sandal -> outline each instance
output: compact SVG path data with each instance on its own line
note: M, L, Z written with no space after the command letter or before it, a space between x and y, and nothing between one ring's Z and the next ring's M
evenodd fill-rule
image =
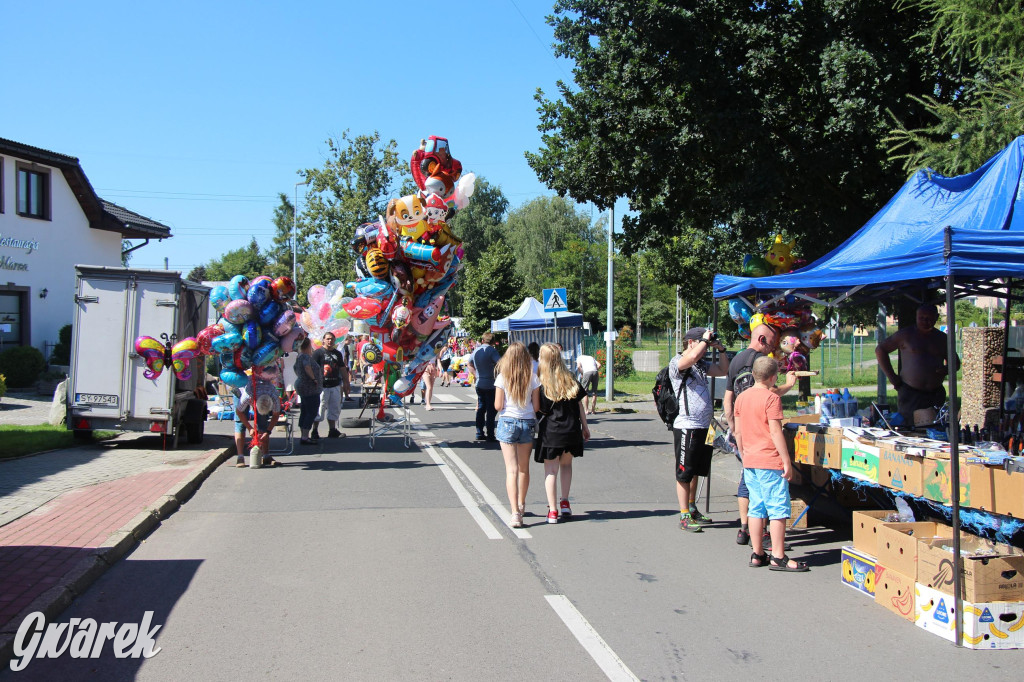
M750 559L748 566L753 567L762 567L768 564L768 554L764 553L759 555L756 553L752 553Z
M319 441L318 440L308 439L300 439L300 444L305 445L315 445L319 443Z
M263 463L262 463L264 467L278 467L282 464L275 459L270 459L264 459Z
M809 571L808 565L804 562L792 560L785 554L783 557L779 558L772 556L769 559L769 569L773 571L794 572L805 572ZM796 565L792 567L789 564L791 560Z

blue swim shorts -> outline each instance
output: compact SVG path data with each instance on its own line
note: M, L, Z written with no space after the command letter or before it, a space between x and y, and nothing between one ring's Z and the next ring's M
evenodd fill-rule
M791 506L789 490L789 483L783 478L781 470L769 469L744 469L744 480L749 491L749 505L748 516L758 518L773 520L788 519L791 514Z

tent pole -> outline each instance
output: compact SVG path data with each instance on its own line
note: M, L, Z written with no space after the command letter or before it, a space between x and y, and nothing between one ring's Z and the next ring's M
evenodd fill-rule
M956 380L957 368L954 283L954 276L951 272L946 278L947 351L948 378L949 384L949 407L950 421L949 430L951 481L951 493L954 567L953 576L953 583L955 618L955 645L961 648L963 635L962 595L962 570L963 560L960 554L961 545L959 508L960 504L959 413L957 407L957 387ZM947 228L946 240L948 245L951 237Z
M1013 299L1013 278L1007 280L1006 294L1004 300L1005 310L1002 351L1003 360L1001 365L1003 376L1003 380L999 382L1000 386L998 433L998 440L1002 440L1002 432L1005 408L1006 390L1007 363L1006 358L1009 352L1009 339L1011 316L1011 307Z

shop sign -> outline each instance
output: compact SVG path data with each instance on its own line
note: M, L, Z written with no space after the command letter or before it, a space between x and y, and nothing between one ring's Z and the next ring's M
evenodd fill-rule
M5 237L0 233L0 247L19 249L24 249L27 255L31 254L39 248L39 242L35 240L12 237ZM29 270L28 265L29 264L13 260L10 256L0 256L0 269L6 270L25 271Z

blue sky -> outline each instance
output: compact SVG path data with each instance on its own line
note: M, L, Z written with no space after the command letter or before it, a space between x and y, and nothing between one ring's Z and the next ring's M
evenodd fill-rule
M293 197L298 169L322 166L328 137L379 131L384 140L394 138L404 159L430 134L449 137L453 153L466 168L500 186L514 207L550 191L539 182L522 155L540 146L534 91L539 87L551 96L557 80L571 80L571 62L553 57L551 28L543 20L551 11L552 0L458 0L436 6L423 2L184 2L172 3L104 2L0 2L4 22L5 104L0 109L0 136L77 157L99 196L171 226L174 238L145 246L133 255L133 267L163 267L165 256L173 268L184 272L256 237L266 247L273 236L272 214L280 191Z

